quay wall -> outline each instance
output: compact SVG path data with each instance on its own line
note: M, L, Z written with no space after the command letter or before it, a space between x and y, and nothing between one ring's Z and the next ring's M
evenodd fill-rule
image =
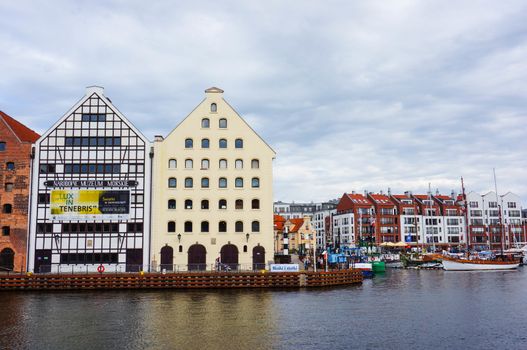
M347 285L362 283L363 278L361 270L352 269L326 272L299 272L281 273L259 272L211 272L159 273L146 273L68 274L18 274L0 275L0 291L13 290L83 290L126 289L185 289L208 288L282 288L321 287Z

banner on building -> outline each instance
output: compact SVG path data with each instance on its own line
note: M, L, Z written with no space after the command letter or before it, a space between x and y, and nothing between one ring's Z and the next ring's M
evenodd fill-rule
M130 191L124 190L113 190L109 191L101 190L52 190L50 196L50 214L53 220L89 220L94 219L98 220L113 219L128 219L130 208Z

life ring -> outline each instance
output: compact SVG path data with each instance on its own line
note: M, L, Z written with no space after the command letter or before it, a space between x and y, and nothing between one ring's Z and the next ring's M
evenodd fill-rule
M99 273L103 273L105 270L105 268L102 264L98 266L97 270Z

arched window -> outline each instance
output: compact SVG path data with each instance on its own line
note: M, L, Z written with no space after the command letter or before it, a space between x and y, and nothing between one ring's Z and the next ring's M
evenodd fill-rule
M207 118L203 118L201 122L201 127L204 128L209 128L210 126L210 120Z
M176 201L175 199L172 199L168 200L168 209L176 209Z
M186 200L185 201L185 209L192 209L193 205L193 204L192 200L188 199Z
M218 203L218 208L221 209L227 209L227 201L224 199L220 199Z
M193 230L192 223L191 221L186 221L184 224L184 232L187 233L192 233Z
M238 158L235 162L235 168L238 169L242 169L243 167L243 160L239 159Z
M189 138L185 139L185 148L190 149L188 148L193 148L193 139Z
M209 222L207 221L202 221L201 224L201 232L209 232Z
M167 231L170 232L175 232L176 230L176 226L175 221L169 221L167 225Z
M225 139L220 139L219 142L219 148L227 148L227 140Z
M253 221L251 225L252 231L253 232L260 232L260 225L259 221Z
M226 221L220 221L218 225L218 231L223 233L226 232L227 232L227 225Z
M192 169L193 167L193 160L191 159L186 159L185 162L185 168L188 169Z
M4 206L2 208L2 212L7 214L11 214L13 211L13 206L10 204L4 204Z
M169 168L173 169L177 168L177 163L176 159L170 159L168 165Z
M227 119L223 118L219 119L219 128L227 128Z
M202 200L201 203L201 209L208 210L209 208L209 201L207 200Z
M219 168L222 169L227 169L227 160L225 159L220 159L219 162Z
M239 148L237 149L243 148L243 139L236 139L235 142L235 148Z
M176 178L172 178L172 177L168 179L168 187L172 188L176 188L177 186L177 182Z
M210 146L210 142L209 139L205 138L201 140L201 148L206 148L207 150Z
M257 159L253 159L251 162L251 168L254 169L258 169L259 167L259 160Z
M179 253L182 253L183 251L183 246L181 245L180 244L178 249Z
M243 232L243 222L241 221L236 221L235 224L235 232Z
M201 179L201 187L204 188L209 188L209 178L205 177Z
M209 169L210 163L208 159L202 159L201 162L201 169L204 170L205 170Z
M213 113L216 113L217 111L217 105L216 103L212 103L210 107L210 111Z
M252 178L251 184L253 188L259 188L260 186L259 178Z
M227 188L227 179L225 178L219 178L219 188Z
M254 209L260 209L260 203L259 199L253 199L251 203L251 208Z
M185 179L185 188L192 188L193 186L193 179L189 177L188 177L186 178Z
M237 199L235 202L235 209L243 209L243 200L241 199Z
M243 178L239 177L235 179L235 187L238 188L243 188Z

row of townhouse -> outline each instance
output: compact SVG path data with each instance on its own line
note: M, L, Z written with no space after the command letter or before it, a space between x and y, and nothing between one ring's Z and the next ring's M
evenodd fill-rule
M3 268L38 272L61 271L95 271L99 268L111 271L210 269L221 263L233 267L260 268L273 258L272 167L275 152L223 98L223 90L216 88L207 89L202 102L165 137L156 136L153 144L114 106L101 87L89 87L83 97L41 137L3 115L0 136L0 154L4 167L0 179L4 189L0 195L2 234L0 245ZM12 174L12 163L16 163Z
M474 192L467 193L465 201L462 195L420 194L405 193L400 195L396 194L372 193L367 191L363 194L352 192L343 195L334 211L322 211L314 213L315 217L325 218L325 229L332 234L327 239L327 245L334 247L352 247L358 245L379 245L383 243L404 241L411 246L424 246L440 248L468 246L473 249L494 249L505 248L516 247L527 243L527 225L521 221L521 202L518 196L509 192L498 197L494 191L481 195Z

